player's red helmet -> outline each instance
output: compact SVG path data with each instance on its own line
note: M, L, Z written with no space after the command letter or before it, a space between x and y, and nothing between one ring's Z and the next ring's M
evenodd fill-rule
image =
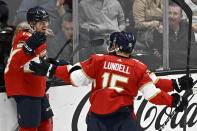
M135 45L136 41L136 40L135 36L131 33L122 31L123 32L115 32L110 35L109 44L110 45L118 45L120 51L126 52L127 53L131 53Z

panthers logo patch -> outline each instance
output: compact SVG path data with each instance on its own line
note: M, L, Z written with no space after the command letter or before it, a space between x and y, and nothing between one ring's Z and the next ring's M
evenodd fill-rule
M15 46L18 48L22 48L25 42L26 41L20 40L19 40L17 45Z
M41 57L43 57L47 55L47 50L45 49L41 51L39 55Z

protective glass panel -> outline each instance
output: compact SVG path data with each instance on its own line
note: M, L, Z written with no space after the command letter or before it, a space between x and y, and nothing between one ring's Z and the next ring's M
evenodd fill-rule
M163 39L163 35L162 31L163 27L163 4L161 0L151 0L141 1L135 0L133 6L133 12L134 28L134 32L136 36L137 40L136 45L134 52L134 58L135 58L140 60L147 65L149 69L153 71L156 70L162 70L162 62L163 56L162 58Z
M87 59L93 54L99 54L103 53L106 54L108 53L106 49L107 45L106 42L112 32L122 31L126 31L131 32L136 36L137 40L135 48L132 54L133 58L141 60L144 63L148 65L149 69L153 70L161 68L162 64L162 35L159 31L161 30L162 26L162 1L158 0L149 1L145 1L143 4L142 1L128 0L105 0L101 1L97 0L83 0L79 2L79 11L78 9L79 15L79 39L80 37L78 48L75 50L79 50L79 60L82 61ZM158 45L158 41L160 42Z
M44 27L47 31L47 43L48 57L72 62L72 59L69 57L73 50L73 45L72 41L73 35L72 11L72 1L65 1L64 5L60 3L58 4L59 1L53 0L6 0L7 6L9 10L9 17L8 21L6 21L4 16L5 26L6 26L9 25L13 25L15 28L16 26L15 35L20 31L23 30L27 27L26 26L22 26L18 28L20 23L26 21L26 15L29 8L33 8L34 7L39 6L45 9L49 15L49 23L48 27ZM12 37L8 38L9 35L3 36L5 33L3 35L0 31L0 85L4 85L3 73L4 75L4 70L6 62L6 58L8 57L11 45L11 42L7 43L4 41L2 45L2 40L12 41ZM5 9L3 10L3 6L1 6L1 17L7 13ZM53 79L49 86L51 86L51 83L53 84L57 81L61 81L58 79ZM1 27L3 27L4 26L0 21L0 30L1 32Z
M169 2L168 10L169 16L168 15L169 23L169 66L171 70L182 69L186 69L187 66L190 66L192 68L196 68L197 66L196 55L197 57L196 51L197 47L197 43L196 39L197 34L195 30L195 25L197 24L195 20L196 15L194 12L193 16L193 22L191 26L189 24L189 20L190 14L188 10L187 7L185 11L185 9L181 9L181 7L174 2ZM191 1L187 0L186 1L190 7L194 6L194 3L191 3ZM190 50L190 54L188 57L188 50ZM191 9L195 12L194 10L196 10L196 6L195 8ZM191 42L191 46L189 48L189 42ZM189 59L189 63L187 63L188 61ZM183 7L185 8L187 6ZM192 27L193 25L193 29Z
M80 1L79 2L79 36L80 40L79 41L79 45L77 49L80 50L79 53L79 57L80 61L86 60L88 58L93 54L107 54L107 45L106 43L109 37L109 36L112 32L116 32L128 30L130 28L134 28L130 26L130 22L132 9L132 5L133 1L111 0L82 0Z

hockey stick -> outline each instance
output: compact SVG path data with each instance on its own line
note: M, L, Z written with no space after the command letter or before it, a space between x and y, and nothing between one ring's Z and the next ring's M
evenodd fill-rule
M88 42L89 46L87 47L86 48L95 46L102 45L104 43L104 39L95 39L97 40L93 40ZM79 44L73 51L69 59L71 62L71 60L73 57L77 52L78 51L83 48L84 48L86 47L81 46L81 44Z
M93 40L89 42L88 42L90 46L94 46L103 44L104 43L104 39L96 39L98 40ZM59 56L67 45L73 40L69 39L62 47L55 57L54 58L54 59L58 59ZM71 60L77 51L81 49L82 48L84 47L77 46L74 50L69 59L70 62ZM47 92L50 87L51 87L54 82L55 78L53 76L52 80L47 83L46 91L44 92Z
M188 40L187 55L187 59L186 72L187 70L186 75L189 76L190 76L190 69L189 71L190 67L190 55L191 41L192 26L192 11L190 7L188 7L190 6L186 4L184 0L173 0L175 3L179 5L186 14L189 20L188 31Z
M192 95L190 99L190 100L187 101L189 101L193 98L192 97L197 94L197 87L193 87L192 90L186 91L183 96L183 97L187 98L191 95ZM176 114L176 113L175 109L174 111L170 113L170 114L166 120L162 126L161 124L161 128L160 126L159 131L163 131L161 130L164 129L164 128L172 117ZM197 79L193 84L193 86L197 83Z
M58 59L58 58L63 51L66 46L73 40L71 39L67 40L66 42L61 48L57 54L54 58L54 59ZM48 90L54 82L55 78L53 77L51 81L47 82L47 84L45 92L49 91Z
M67 40L67 41L62 47L55 57L53 58L56 59L60 56L60 55L64 49L72 40L71 39Z
M190 74L190 55L191 41L192 25L192 11L188 4L186 4L184 0L172 0L176 3L181 7L186 14L189 20L188 35L188 39L187 54L187 59L186 72L186 76L188 76L189 78ZM187 106L184 111L184 117L183 115L184 120L183 125L184 123L183 127L183 131L186 131L186 127L187 115L188 114L187 111ZM187 98L187 94L191 94L189 93L193 91L188 90L190 91L186 91L184 95L182 96L185 97Z
M184 0L171 0L173 1L182 8L182 9L186 14L189 20L188 35L188 40L187 55L187 59L186 72L186 76L188 76L189 78L190 74L190 55L191 41L192 25L192 11L190 7L186 4ZM164 123L160 128L159 131L161 131L172 117L176 114L176 113L175 109L172 113L171 112L167 119ZM194 89L192 90L185 91L185 92L183 96L183 97L188 98L192 93L196 93L196 88L192 88ZM187 111L187 106L184 111L184 117L183 115L184 121L183 131L186 131L186 127ZM195 85L195 84L197 81L195 81L193 85Z

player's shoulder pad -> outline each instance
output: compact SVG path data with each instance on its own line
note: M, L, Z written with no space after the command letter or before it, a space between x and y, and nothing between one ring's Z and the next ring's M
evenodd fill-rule
M16 40L17 38L16 44L16 48L22 48L27 39L31 36L31 33L24 31L20 31L15 37Z
M95 54L90 57L103 57L105 55L103 54Z
M99 60L100 58L100 60L104 58L106 55L102 54L95 54L91 56L91 58Z
M147 67L146 66L142 61L136 59L132 59L136 62L136 64L143 66Z
M32 36L32 33L31 33L27 31L22 31L22 36L24 37L28 37Z
M106 55L102 54L94 54L92 55L91 56L88 60L87 58L86 62L87 60L94 61L99 61L105 58L103 57Z
M23 31L20 31L17 35L16 33L16 38L20 40L25 40L26 41L32 34L30 32L22 30Z
M146 72L145 71L147 70L147 66L139 60L135 59L132 59L135 61L135 65L138 70Z

